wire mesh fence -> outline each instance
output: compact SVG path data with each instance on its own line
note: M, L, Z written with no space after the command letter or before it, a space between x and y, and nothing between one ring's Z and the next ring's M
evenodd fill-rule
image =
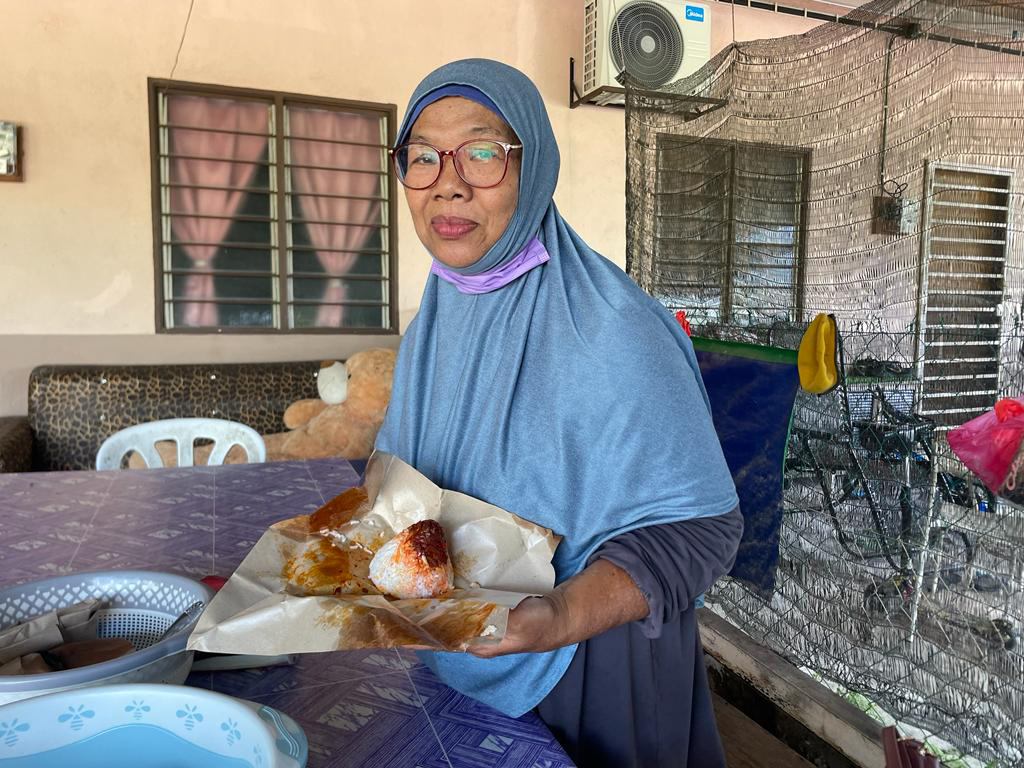
M878 0L802 36L731 45L701 71L659 93L627 92L627 270L642 287L672 309L683 309L696 334L795 348L806 323L818 312L835 313L843 340L840 386L826 396L798 396L785 467L785 501L777 588L768 596L726 579L708 596L711 606L774 650L987 762L1024 765L1024 662L1019 631L1024 618L1024 511L982 489L949 450L945 432L992 407L998 397L1024 395L1021 302L1024 291L1024 197L1019 190L1024 163L1024 27L1022 4Z

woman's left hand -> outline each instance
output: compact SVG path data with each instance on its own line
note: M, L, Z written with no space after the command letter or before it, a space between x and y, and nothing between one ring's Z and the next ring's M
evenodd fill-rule
M477 641L467 649L469 653L485 658L517 653L546 651L580 642L624 623L644 618L649 610L646 599L625 571L608 561L599 558L569 580L560 584L550 593L542 597L528 597L509 612L505 636L499 642Z
M529 597L523 600L509 613L505 636L498 642L479 641L468 648L468 652L478 657L487 658L516 653L549 651L566 644L567 617L565 599L557 589L550 594L542 597Z

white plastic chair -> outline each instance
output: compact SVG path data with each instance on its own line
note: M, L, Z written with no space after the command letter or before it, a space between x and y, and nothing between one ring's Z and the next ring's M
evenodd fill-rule
M207 464L211 466L222 464L229 450L235 445L241 446L246 452L249 463L257 463L266 461L266 450L263 438L253 429L243 424L222 419L204 418L182 418L148 422L123 429L107 438L102 444L97 454L96 465L97 470L120 469L125 455L133 451L140 453L149 468L157 468L165 466L154 444L163 441L176 442L177 462L178 467L189 467L193 465L194 443L196 439L209 439L214 441Z

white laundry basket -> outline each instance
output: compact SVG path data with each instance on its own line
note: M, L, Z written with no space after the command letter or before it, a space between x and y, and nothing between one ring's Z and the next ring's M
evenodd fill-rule
M145 571L105 571L69 575L23 584L0 590L0 630L32 617L92 598L103 599L109 606L99 612L98 633L100 637L121 637L132 642L137 650L119 658L80 668L41 674L0 677L0 705L21 699L74 688L117 683L183 683L190 670L193 653L185 650L186 640L194 625L194 621L159 642L154 642L184 610L197 601L207 604L211 596L210 590L195 580L173 574Z

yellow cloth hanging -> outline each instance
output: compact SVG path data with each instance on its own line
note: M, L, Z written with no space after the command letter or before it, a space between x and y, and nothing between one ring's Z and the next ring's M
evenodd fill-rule
M834 315L821 313L817 315L807 328L801 340L798 351L798 369L801 388L813 394L824 394L832 390L838 384L837 347L837 329Z

